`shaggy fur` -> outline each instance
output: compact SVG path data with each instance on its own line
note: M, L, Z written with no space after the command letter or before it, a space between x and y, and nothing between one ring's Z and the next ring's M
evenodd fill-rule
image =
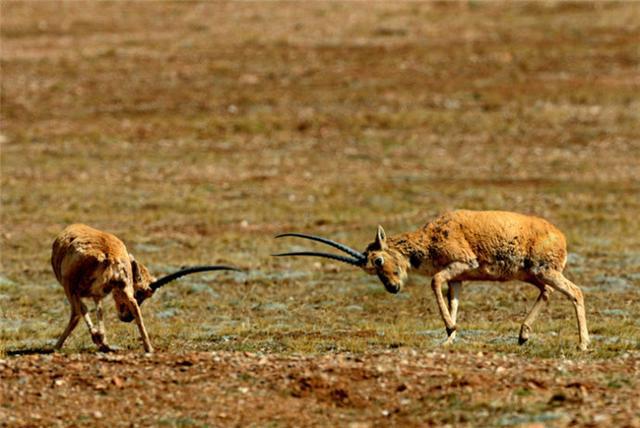
M144 266L136 261L128 252L123 242L113 235L82 224L73 224L64 229L53 241L51 262L56 278L63 287L71 306L71 316L67 327L55 345L56 351L61 348L82 317L87 325L94 343L104 352L112 350L106 342L103 316L102 299L112 292L120 321L130 322L135 319L142 339L145 352L153 352L152 347L144 325L139 305L154 293L148 285L155 280ZM98 327L94 327L82 298L91 298L95 302Z
M389 292L396 293L400 291L410 271L432 277L432 286L440 314L445 324L448 336L447 344L455 338L458 297L462 282L471 280L498 281L521 280L536 286L540 291L539 297L522 324L519 339L521 344L528 340L531 326L552 290L559 290L574 304L580 337L580 349L586 349L589 343L583 295L578 287L562 275L567 256L566 241L562 232L544 219L510 212L458 210L444 214L416 231L388 237L380 226L374 242L369 245L363 254L367 258L363 268L367 273L377 275ZM445 304L442 288L447 283L449 287L449 307Z

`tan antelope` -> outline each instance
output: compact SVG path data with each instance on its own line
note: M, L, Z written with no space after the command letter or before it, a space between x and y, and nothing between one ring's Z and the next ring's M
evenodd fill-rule
M586 351L589 341L582 291L562 274L567 258L566 240L562 232L544 219L511 212L458 210L443 214L416 231L388 237L379 225L375 239L362 253L337 242L316 236L296 233L284 233L276 237L300 237L324 243L345 252L348 256L311 251L281 253L274 256L319 256L351 264L360 267L368 274L377 275L389 293L399 293L411 269L419 274L432 277L431 286L448 335L445 344L450 344L455 337L459 295L463 280L501 281L518 280L532 284L540 290L540 294L521 326L518 343L523 344L528 340L532 325L553 290L558 290L573 303L577 319L581 349ZM443 297L442 288L448 283L448 308Z
M100 231L82 224L73 224L64 229L53 241L51 262L56 278L63 287L71 306L71 315L68 325L53 348L59 350L78 323L82 316L89 330L93 341L103 353L113 350L106 342L102 303L103 298L112 292L119 319L124 322L136 321L146 352L154 352L143 322L140 305L160 287L180 277L198 272L220 270L239 270L228 266L197 266L183 269L158 279L154 278L144 265L136 261L126 248L123 242L112 234ZM97 329L93 324L82 298L92 298L96 304Z

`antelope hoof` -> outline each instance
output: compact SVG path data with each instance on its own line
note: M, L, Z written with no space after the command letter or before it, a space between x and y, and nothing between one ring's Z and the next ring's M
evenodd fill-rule
M99 352L106 353L116 352L116 349L112 348L112 347L105 343L103 343L98 346L98 348Z
M529 340L529 336L531 328L528 325L524 324L521 326L520 335L519 333L518 343L519 345L523 345Z
M104 333L100 331L96 330L92 330L91 333L92 340L96 345L100 347L100 346L104 345L105 339Z
M447 347L453 344L456 337L456 332L454 329L445 340L442 345L445 347Z
M583 342L579 344L578 349L581 351L587 351L588 349L589 342Z

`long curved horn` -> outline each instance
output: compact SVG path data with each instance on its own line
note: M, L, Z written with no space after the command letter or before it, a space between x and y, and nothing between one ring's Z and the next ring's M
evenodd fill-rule
M276 238L287 237L298 237L312 240L326 244L338 249L348 254L356 259L361 262L366 259L365 255L360 252L353 249L345 245L326 238L321 237L317 236L298 233L284 233L276 236Z
M291 252L275 254L272 254L272 256L280 257L285 256L315 256L327 258L339 261L357 266L361 266L364 264L364 260L360 259L354 259L347 257L339 255L328 253L322 252L300 251L302 252Z
M242 271L239 269L234 267L221 265L207 265L203 266L195 266L181 269L173 273L167 275L155 281L148 286L154 291L170 282L175 280L183 276L188 275L195 273L208 271L227 270L238 271Z

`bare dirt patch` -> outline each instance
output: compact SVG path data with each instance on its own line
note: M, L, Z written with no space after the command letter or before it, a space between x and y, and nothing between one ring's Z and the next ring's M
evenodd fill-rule
M245 426L271 424L289 426L350 424L354 426L441 426L447 424L459 426L500 426L539 423L550 426L598 426L606 423L615 426L639 426L640 401L637 396L640 359L629 355L602 362L560 361L532 358L527 361L503 355L459 352L419 352L408 349L362 355L342 354L284 356L226 352L206 352L147 356L122 354L32 356L0 361L1 389L4 399L1 416L4 424L12 426L90 425L103 426Z

